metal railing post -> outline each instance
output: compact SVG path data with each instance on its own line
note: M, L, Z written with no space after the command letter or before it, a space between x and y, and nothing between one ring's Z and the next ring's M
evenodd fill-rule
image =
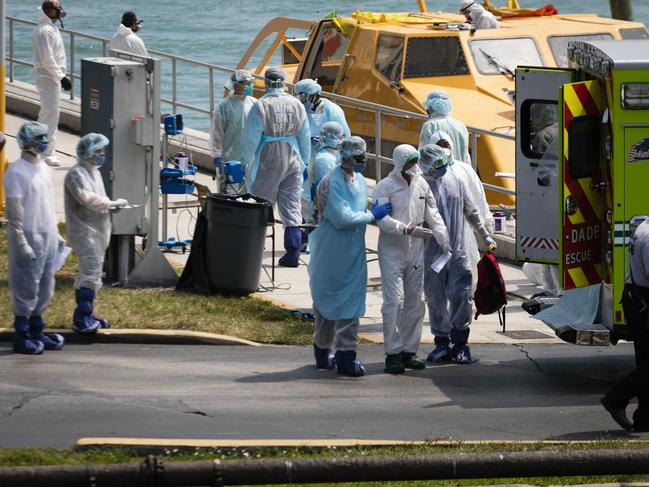
M13 82L14 80L14 23L13 19L9 19L9 50L10 62L9 66L10 76L10 81Z
M72 32L70 32L70 79L71 83L70 96L70 100L72 100L76 97L74 95L75 89L75 75L74 77L75 69L75 44L76 46L75 38L75 34Z
M213 68L210 67L208 71L209 85L209 98L210 114L213 114L215 106L214 99L214 72Z
M109 41L107 40L102 40L102 57L107 57L108 53L108 49Z
M375 112L375 152L376 156L375 163L375 181L378 183L381 179L382 176L381 171L382 166L381 161L381 147L382 143L381 136L381 127L382 121L381 110L379 107Z
M477 172L478 148L478 134L473 129L470 134L471 161L471 164L474 170Z
M175 114L177 113L177 93L176 88L177 90L176 81L176 59L175 56L172 60L172 113Z

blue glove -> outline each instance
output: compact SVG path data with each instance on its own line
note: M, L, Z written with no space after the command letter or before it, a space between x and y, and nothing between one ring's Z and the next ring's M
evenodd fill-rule
M223 170L223 157L219 156L213 158L213 163L215 168L217 172L217 174L221 174Z
M308 177L308 167L305 167L303 173L303 181L307 181Z
M372 207L371 211L376 221L380 220L386 216L391 214L392 208L391 203L387 203L380 205L376 201Z

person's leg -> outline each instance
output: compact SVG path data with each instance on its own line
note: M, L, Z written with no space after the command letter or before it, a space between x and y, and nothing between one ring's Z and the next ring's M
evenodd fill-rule
M472 297L471 292L472 276L468 259L463 255L461 258L449 262L449 278L448 283L450 310L450 321L452 328L450 335L453 346L451 353L452 357L457 363L468 364L472 362L469 345L467 345L470 331L469 327L472 320Z
M425 304L423 298L423 261L419 261L407 265L404 273L404 297L403 310L400 316L399 323L399 327L403 342L402 361L405 367L415 369L421 369L425 368L425 362L417 357L417 353L421 339L424 315L425 315Z
M101 275L102 276L105 248L102 250L99 243L95 242L91 242L86 244L83 248L75 247L75 252L78 256L79 260L79 267L77 275L75 277L75 289L88 289L93 291L95 298L97 293L103 286ZM109 328L110 324L107 320L98 318L94 315L94 303L92 303L92 308L91 313L85 324L85 327L96 328L98 321L100 328Z
M331 351L333 344L335 332L335 321L327 320L314 305L315 328L313 338L314 355L317 369L330 369L334 367Z
M365 375L365 368L363 363L357 359L357 349L359 318L353 318L351 319L344 319L336 320L335 324L336 328L336 347L335 362L338 374L354 377Z
M60 165L60 161L56 157L55 152L60 112L60 83L48 77L36 77L36 87L39 93L40 99L40 108L38 118L38 122L48 126L48 148L43 156L49 165Z
M54 264L58 250L54 244L50 242L50 250L44 267L41 276L38 295L38 300L33 312L29 319L30 336L34 340L42 342L45 350L59 350L63 348L65 341L62 335L55 333L44 333L45 323L42 316L54 294L55 281L54 274Z
M451 327L449 311L447 280L447 272L446 268L437 273L429 268L424 268L424 290L429 312L430 327L435 341L435 348L428 355L426 361L433 363L438 363L450 360L450 335Z
M302 223L300 194L301 190L302 176L300 171L292 171L281 181L279 185L277 201L280 217L285 227L284 236L284 245L286 253L279 261L279 265L287 267L298 267L302 240L302 229L299 227Z

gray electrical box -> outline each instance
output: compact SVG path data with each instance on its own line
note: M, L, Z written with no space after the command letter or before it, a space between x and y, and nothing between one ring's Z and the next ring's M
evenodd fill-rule
M153 144L153 136L142 136L143 125L153 125L153 120L147 116L147 74L145 64L119 58L107 57L82 59L81 64L82 77L81 111L82 115L81 128L82 135L92 132L101 133L109 139L110 143L106 150L106 162L101 170L107 194L111 199L124 198L131 204L139 207L112 213L112 234L117 235L145 235L147 230L146 210L148 199L148 167Z

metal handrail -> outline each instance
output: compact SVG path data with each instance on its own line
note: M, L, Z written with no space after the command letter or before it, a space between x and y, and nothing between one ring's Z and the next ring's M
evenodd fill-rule
M177 113L178 108L212 116L215 107L214 96L214 72L232 74L235 69L196 60L186 57L148 49L150 55L167 60L171 63L171 98L161 97L161 102L171 106L173 113ZM392 159L381 154L381 140L382 120L383 116L401 117L409 119L424 121L428 119L424 114L400 109L372 102L357 99L338 94L323 92L322 96L328 98L342 106L355 110L360 110L374 113L375 119L375 140L376 154L368 153L369 158L374 159L376 166L376 176L377 183L381 178L380 164L384 163L393 164ZM209 70L208 77L209 110L179 100L177 89L178 62ZM75 73L75 51L77 39L85 39L101 43L103 56L108 56L110 39L67 29L61 29L62 34L67 34L69 38L69 47L70 71L69 76L73 85L69 95L71 100L75 98L74 92L75 80L81 80L81 75ZM15 79L14 66L34 67L33 62L15 58L15 44L14 27L16 23L35 27L38 22L7 16L9 27L9 48L6 60L9 64L9 78L12 83ZM475 169L478 153L478 138L483 135L511 140L516 139L511 135L496 131L492 131L470 126L467 126L470 136L469 144ZM502 193L514 195L515 191L499 186L484 183L485 188ZM286 83L291 89L294 84ZM259 80L262 76L256 76Z

